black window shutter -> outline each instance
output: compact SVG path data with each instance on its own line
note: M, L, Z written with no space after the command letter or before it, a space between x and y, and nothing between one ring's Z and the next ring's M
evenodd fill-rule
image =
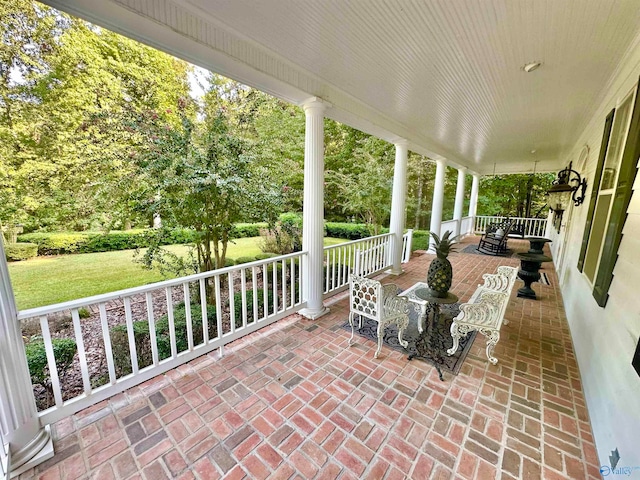
M583 270L584 262L593 220L594 212L598 195L602 172L607 151L615 112L615 108L606 116L604 131L597 166L593 180L591 194L585 227L577 267L581 273Z
M623 227L626 220L628 206L632 196L638 161L640 157L640 102L638 97L640 92L640 82L639 82L631 121L621 163L620 170L611 212L605 236L603 250L593 292L593 296L601 307L605 307L608 297L608 291L613 278L613 271L617 258L618 249L621 241Z

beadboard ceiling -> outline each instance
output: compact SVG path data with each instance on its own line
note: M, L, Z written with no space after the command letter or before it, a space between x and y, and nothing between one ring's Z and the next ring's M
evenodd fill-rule
M595 110L626 51L639 47L640 11L638 0L349 0L47 0L49 4L155 46L200 65L297 103L316 95L330 104L327 115L390 141L407 138L410 149L480 173L523 172L557 170L565 164L568 153ZM522 66L536 60L543 65L532 73L524 73Z

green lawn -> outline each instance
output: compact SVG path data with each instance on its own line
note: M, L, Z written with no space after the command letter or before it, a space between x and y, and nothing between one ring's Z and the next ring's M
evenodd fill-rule
M111 252L41 257L26 261L10 263L9 270L18 308L21 310L129 288L163 280L162 276L157 272L143 269L140 265L133 262L133 249ZM234 259L243 256L254 256L262 252L258 246L259 237L236 239L228 248L227 257ZM186 253L188 247L183 245L174 245L166 248L177 254ZM333 245L347 241L335 238L325 238L324 245Z

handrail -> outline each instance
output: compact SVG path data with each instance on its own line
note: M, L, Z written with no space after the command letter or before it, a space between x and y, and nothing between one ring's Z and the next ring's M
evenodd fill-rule
M18 312L18 320L45 315L63 310L68 310L75 309L98 303L103 303L128 297L138 294L146 293L163 288L179 286L183 284L233 272L254 267L259 267L267 263L285 260L305 255L309 252L303 251L270 258L222 268L194 274L174 279L166 280L145 285L82 298L41 307L23 310Z
M325 246L324 249L325 251L356 244L360 243L364 241L372 240L377 239L394 236L392 233L385 233L374 236L361 238L361 239L352 240L347 242L341 242L341 243L329 246Z

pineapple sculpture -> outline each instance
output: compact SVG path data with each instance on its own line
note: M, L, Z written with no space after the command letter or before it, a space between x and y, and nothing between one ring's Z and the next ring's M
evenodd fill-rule
M446 231L441 238L433 232L430 233L434 240L436 253L437 257L431 262L427 276L427 281L431 295L440 298L446 297L452 282L452 268L451 264L447 258L448 254L453 251L452 247L456 242L457 236L450 238L452 231Z

